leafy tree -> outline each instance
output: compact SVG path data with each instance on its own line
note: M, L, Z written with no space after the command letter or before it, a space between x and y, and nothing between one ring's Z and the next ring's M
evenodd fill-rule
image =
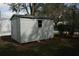
M67 6L67 4L64 8L63 19L63 21L67 21L68 22L67 25L69 25L65 28L64 28L65 26L64 24L64 27L62 28L66 29L70 29L68 30L71 36L72 34L73 36L74 31L78 31L79 29L79 25L78 27L79 23L79 9L77 8L77 4L70 4L70 6Z

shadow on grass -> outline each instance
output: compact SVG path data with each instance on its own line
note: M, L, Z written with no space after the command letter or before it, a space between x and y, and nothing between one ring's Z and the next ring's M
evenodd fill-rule
M42 40L42 41L38 43L39 42L35 42L24 44L15 44L17 43L10 41L12 42L8 41L10 42L5 44L0 44L0 55L3 56L79 56L79 39L77 38L64 37L58 36L56 36L52 39L46 40ZM15 45L19 45L20 47L17 51L17 46ZM22 49L20 52L19 49ZM21 48L22 47L24 48Z

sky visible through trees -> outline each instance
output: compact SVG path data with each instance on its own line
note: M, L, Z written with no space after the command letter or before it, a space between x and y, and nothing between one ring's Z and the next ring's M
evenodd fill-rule
M1 3L0 5L1 17L8 18L6 17L10 18L15 12L13 12L10 10L10 6L7 4L3 4ZM24 10L19 13L21 14L26 14L26 10L25 12ZM67 3L69 4L65 3L65 5L69 6L72 5L74 4L69 3L71 4ZM79 8L79 4L76 4L77 8Z

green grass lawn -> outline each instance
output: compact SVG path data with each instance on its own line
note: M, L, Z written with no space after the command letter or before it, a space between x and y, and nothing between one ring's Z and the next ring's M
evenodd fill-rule
M63 36L65 37L57 36L57 35L52 39L47 40L43 40L40 42L32 42L24 44L15 43L13 42L9 42L5 41L5 43L3 42L4 43L0 43L0 55L5 56L72 56L73 54L73 56L77 55L75 56L79 55L79 42L78 38L71 38L67 37Z

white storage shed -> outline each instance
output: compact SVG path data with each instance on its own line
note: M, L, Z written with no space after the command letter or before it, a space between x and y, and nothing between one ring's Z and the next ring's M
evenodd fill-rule
M19 15L13 15L11 18L11 37L15 40L20 43L25 43L35 41L41 40L46 39L44 40L51 38L53 38L54 34L54 25L53 20L47 17L41 17L33 16Z

